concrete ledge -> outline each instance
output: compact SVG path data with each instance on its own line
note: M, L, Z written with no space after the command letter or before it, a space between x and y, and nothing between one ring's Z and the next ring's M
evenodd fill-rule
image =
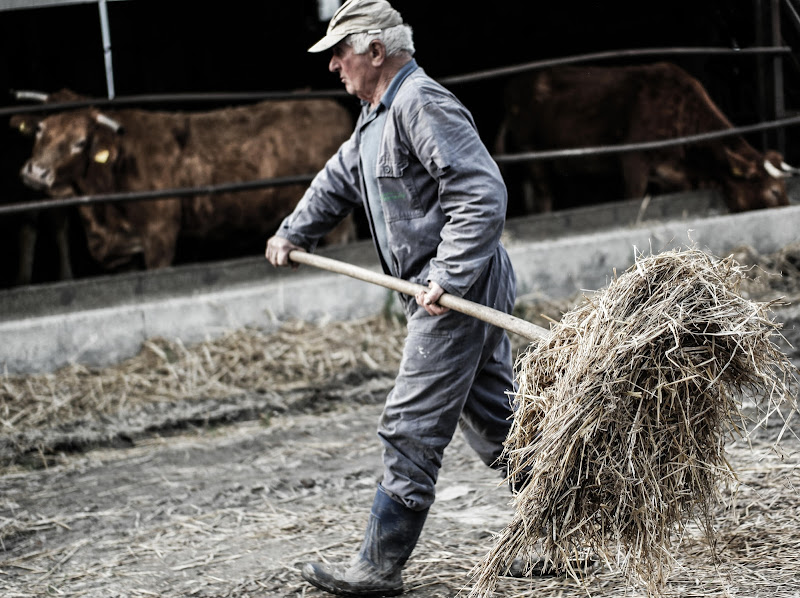
M137 353L145 339L157 337L179 339L188 344L216 337L228 331L246 327L274 329L282 322L295 318L310 320L330 319L341 320L365 316L374 313L386 300L389 292L360 282L331 275L309 276L298 274L294 280L271 280L221 291L201 292L188 296L159 298L136 303L0 322L0 361L9 373L27 373L51 371L71 363L79 363L98 366L116 363Z
M615 268L620 272L633 264L635 249L646 254L692 245L719 257L726 256L739 246L749 245L761 253L769 253L799 241L800 205L774 209L665 222L646 222L630 227L573 236L541 242L515 242L508 247L518 278L518 294L537 293L551 297L569 296L581 290L596 290L606 285L612 276Z
M25 289L6 295L0 330L0 365L9 373L49 372L73 362L97 366L116 363L138 352L145 338L166 337L191 343L218 336L226 331L249 326L269 330L292 318L308 320L356 318L378 313L393 299L390 291L341 276L303 268L297 272L273 270L261 257L229 263L137 274L123 277ZM526 237L524 219L511 224L507 246L518 275L519 294L538 293L551 297L567 297L583 289L598 290L613 274L613 269L624 270L633 263L635 249L655 252L691 244L722 257L740 245L748 245L765 254L797 241L800 228L800 205L731 215L691 216L682 211L668 220L642 221L638 202L627 204L638 216L621 228L619 216L601 231L589 232L592 222L602 228L599 218L589 218L582 234L575 234L570 227L545 239ZM370 242L327 251L327 255L379 271ZM530 219L531 227L542 226L541 219ZM548 215L551 233L557 223Z

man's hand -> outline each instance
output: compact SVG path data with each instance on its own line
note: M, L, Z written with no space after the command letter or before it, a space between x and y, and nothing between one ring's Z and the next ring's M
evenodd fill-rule
M291 262L289 258L289 253L294 250L304 251L306 250L292 243L286 239L278 236L273 236L268 240L265 252L266 259L275 267L286 266L290 266L294 269L298 268L298 264Z
M441 315L450 310L448 308L441 306L436 303L444 292L441 286L435 282L429 280L429 287L427 291L421 291L415 295L416 302L426 310L430 315L435 316Z

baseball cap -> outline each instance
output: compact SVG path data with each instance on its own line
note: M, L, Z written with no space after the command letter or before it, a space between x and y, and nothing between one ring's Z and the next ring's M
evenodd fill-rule
M399 12L394 9L386 0L347 0L336 12L330 20L325 36L310 48L308 52L320 52L333 47L347 36L353 33L377 33L384 29L402 24L403 20Z

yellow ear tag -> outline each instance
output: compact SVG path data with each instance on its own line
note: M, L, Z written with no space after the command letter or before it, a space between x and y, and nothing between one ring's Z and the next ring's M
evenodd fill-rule
M94 157L94 161L101 164L105 164L108 160L109 156L109 150L101 150L96 153Z
M27 129L27 125L25 121L22 121L19 125L18 129L21 133L25 133L26 129Z

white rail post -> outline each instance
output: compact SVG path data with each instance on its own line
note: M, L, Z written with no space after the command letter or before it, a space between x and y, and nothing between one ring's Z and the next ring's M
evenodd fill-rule
M98 0L98 5L100 18L106 75L108 96L108 99L113 99L115 95L113 69L110 36L110 31L108 17L106 0Z

